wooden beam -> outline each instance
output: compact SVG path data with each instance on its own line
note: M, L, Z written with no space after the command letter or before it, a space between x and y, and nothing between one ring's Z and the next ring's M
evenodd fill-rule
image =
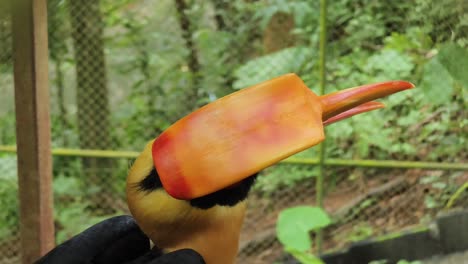
M13 47L15 94L17 147L19 195L20 203L20 223L22 258L22 263L31 263L49 251L54 245L53 207L52 190L52 167L50 131L48 76L48 51L47 28L47 13L46 0L13 0Z

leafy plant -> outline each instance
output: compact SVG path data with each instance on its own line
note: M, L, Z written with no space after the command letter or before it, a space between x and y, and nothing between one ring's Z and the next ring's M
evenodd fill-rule
M83 190L79 178L60 175L54 179L53 185L55 205L54 207L56 227L56 240L58 244L72 237L90 226L108 218L123 213L121 212L116 212L113 214L98 215L93 213L91 205L87 195L88 191Z
M326 212L320 208L308 206L297 206L299 207L294 207L283 210L279 215L276 228L279 241L283 244L285 250L292 255L302 263L307 264L322 264L323 262L312 254L310 252L312 245L312 241L309 233L325 227L331 223L331 221Z
M303 1L274 0L267 5L264 5L260 7L254 15L259 18L261 28L265 28L270 20L275 14L280 13L285 13L293 15L296 24L300 27L305 27L311 18L318 19L319 12L317 12L318 8L318 3L314 2Z
M464 190L467 188L468 184L459 185L457 179L462 174L454 173L449 178L442 177L438 174L434 174L423 177L419 180L419 184L425 186L427 192L424 197L424 203L427 209L441 209L445 207L447 209L453 206L456 200L462 195Z
M396 263L399 264L422 264L422 262L420 261L410 261L404 260L400 260ZM368 263L369 264L386 264L389 262L386 260L375 260Z
M346 240L349 241L355 242L368 238L374 234L374 230L372 226L367 223L361 223L353 227L351 231L349 232L351 233L346 234Z
M468 77L463 69L467 69L468 65L468 51L465 49L453 43L449 43L441 47L437 55L431 59L428 63L424 65L423 76L421 85L423 90L430 101L435 104L440 104L447 103L450 99L454 91L455 91L456 83L468 89ZM444 88L444 92L440 93L442 86Z
M240 89L262 82L280 75L292 72L300 73L305 66L305 64L309 62L314 55L314 52L305 47L293 47L253 59L240 67L234 72L237 80L234 84L234 88ZM269 67L269 69L265 71L265 67Z
M258 177L257 182L254 186L255 190L259 191L266 195L272 193L280 188L285 187L291 187L300 182L304 180L316 177L318 173L318 168L304 165L284 164L280 164L264 170L261 174L261 177Z
M18 207L19 205L17 197L18 193L17 176L17 164L16 158L10 155L0 155L0 207L3 210L0 210L0 240L8 238L19 227L18 222L19 212Z
M465 73L468 66L467 45L468 16L462 6L463 0L367 1L329 0L327 50L327 92L367 83L392 79L406 79L416 84L417 89L383 99L389 110L366 113L327 128L327 157L349 159L385 159L466 162L467 123L466 113L468 78ZM189 84L192 76L187 70L187 52L172 0L154 1L102 0L105 46L112 128L110 149L139 150L150 140L194 107L184 102L192 88ZM229 93L287 72L297 72L308 86L317 91L318 78L317 53L319 1L290 0L252 1L234 0L230 1L186 1L189 6L186 13L194 28L192 36L200 65L199 104L205 104ZM49 33L51 70L50 75L52 106L52 131L53 147L78 147L80 142L76 119L75 72L76 62L70 45L69 14L65 1L55 0L50 3ZM100 219L100 215L87 203L88 195L109 187L123 196L122 186L128 165L126 159L118 163L116 173L99 184L83 187L82 179L86 176L78 159L54 157L56 220L59 232L58 239L62 240ZM11 54L11 34L9 17L1 17L0 52L0 80L0 121L0 145L15 145L15 124ZM6 155L0 158L0 236L6 237L18 224L17 207L16 160ZM316 167L291 164L281 164L264 170L255 188L264 193L270 193L282 187L290 187L317 176ZM276 13L286 13L294 18L294 46L269 54L264 54L263 41L265 27ZM432 182L419 182L428 186L433 192L427 194L425 201L428 208L439 209L450 199L456 202L462 200L459 184L436 180ZM70 126L62 125L60 108L56 100L61 72L63 81L64 102ZM318 157L314 148L295 155L297 157ZM339 174L352 175L352 169L342 169ZM358 234L371 234L370 228L363 228ZM295 256L308 256L306 252L296 250ZM60 71L54 69L60 64Z
M15 135L15 116L13 112L13 110L9 111L6 111L8 112L2 114L0 110L0 145L14 145L16 136ZM4 98L0 98L0 105L6 105L9 103L5 102L2 102ZM1 86L0 88L0 92L2 92ZM0 74L0 78L1 80L1 76Z
M400 260L396 263L399 264L422 264L422 262L420 261L410 261L404 260Z
M468 190L468 182L466 182L466 183L459 187L455 192L449 199L446 205L447 210L448 209L451 208L457 199L461 196L464 191Z

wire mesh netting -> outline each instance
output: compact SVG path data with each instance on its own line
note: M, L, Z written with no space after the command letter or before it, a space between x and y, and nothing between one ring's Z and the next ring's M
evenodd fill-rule
M114 215L128 214L125 198L125 178L133 158L106 158L73 153L74 149L90 150L139 151L172 123L193 110L234 91L288 72L296 72L314 92L318 92L319 74L319 1L269 1L127 0L115 1L78 0L74 1L48 0L49 67L51 99L52 143L54 148L65 148L66 155L54 155L53 165L56 241L60 243L95 223ZM353 86L381 81L400 79L414 82L418 88L384 99L387 109L361 115L327 128L326 157L359 161L363 159L460 163L467 162L467 67L468 23L467 2L462 0L433 1L423 0L383 2L339 0L329 3L327 18L327 93ZM468 179L467 171L440 170L362 168L327 166L325 173L325 208L334 221L324 232L324 251L338 250L355 241L425 225L446 209L449 200L451 209L468 207L467 191L457 192ZM315 205L315 180L318 174L317 165L282 163L262 171L250 196L239 251L239 263L272 263L284 259L285 253L276 237L276 220L281 211L296 205ZM0 151L0 263L18 263L20 259L19 228L16 174L16 157L14 152ZM0 146L15 146L15 129L11 18L8 6L1 3L0 9ZM318 158L318 151L313 148L295 155L299 158Z

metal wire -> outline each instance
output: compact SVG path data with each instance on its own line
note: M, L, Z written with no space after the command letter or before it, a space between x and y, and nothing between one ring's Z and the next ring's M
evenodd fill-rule
M468 196L462 187L468 181L466 152L459 147L466 141L466 111L459 110L467 103L462 89L455 81L451 94L447 95L448 85L432 91L427 83L443 77L439 66L415 68L420 61L435 59L443 44L451 41L466 48L468 31L462 20L467 16L463 1L450 0L443 6L422 0L400 5L380 4L374 1L332 1L327 12L327 68L318 66L318 38L318 4L307 1L173 1L169 0L153 1L70 1L48 0L49 11L50 75L56 223L56 238L59 243L99 221L112 215L129 213L125 201L124 186L128 168L145 144L172 123L192 110L233 91L287 72L297 72L312 90L318 92L319 72L323 70L328 92L369 82L401 78L417 82L420 92L393 96L385 101L388 107L378 113L369 113L327 128L327 150L324 161L323 206L333 219L333 225L323 230L322 249L326 252L340 249L365 238L404 230L427 224L450 204L451 209L468 208ZM262 172L250 197L239 250L239 263L271 263L284 261L286 254L276 238L276 218L283 209L298 205L315 205L318 153L312 149L288 159ZM11 28L8 9L0 8L0 159L0 263L20 263L18 224L14 121ZM438 22L414 18L393 16L405 12L429 14ZM386 15L385 24L372 19L371 12ZM432 70L433 79L423 81L421 76ZM441 106L434 103L445 98L447 103ZM431 96L429 102L421 103L424 96Z

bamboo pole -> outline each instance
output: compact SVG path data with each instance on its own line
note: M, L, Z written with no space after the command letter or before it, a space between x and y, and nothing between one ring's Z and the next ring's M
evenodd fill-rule
M413 169L436 170L457 170L464 171L468 170L468 163L431 162L417 161L382 160L358 159L349 160L341 159L333 159L329 158L324 161L324 165L328 167L357 167L370 168L393 169ZM141 153L134 151L123 151L101 150L71 149L61 148L52 149L52 155L57 156L80 157L107 158L117 158L134 159ZM297 158L293 157L281 161L280 164L315 165L319 165L319 158ZM0 153L16 153L16 146L0 146Z
M46 0L14 0L12 20L15 96L18 169L18 177L20 208L20 226L22 259L22 263L32 263L54 247L54 238L52 184L52 166L50 132L48 81L48 51L47 28L47 11Z
M54 148L56 149L52 149L52 155L57 156L83 157L100 158L136 158L141 153L134 151L123 151L103 150L81 149ZM16 153L17 151L15 146L0 146L0 152L9 153Z
M460 197L465 190L468 190L468 182L465 182L462 186L458 188L455 192L449 199L449 200L446 205L445 209L450 209L458 198Z
M357 159L353 160L337 159L333 159L329 158L324 161L326 166L333 167L357 167L376 168L399 169L414 169L437 170L462 170L460 171L468 170L468 163L459 163L437 162L409 161L387 160L369 160ZM295 164L310 165L315 165L319 164L319 159L299 158L291 158L283 161L283 163Z
M319 25L320 29L319 52L319 64L320 94L323 95L325 94L326 81L326 41L327 43L326 19L327 13L326 8L327 4L326 0L320 0L320 18ZM323 209L324 191L324 183L326 159L326 139L320 144L319 153L319 172L318 176L316 180L316 205ZM316 243L317 252L319 255L322 251L323 232L320 228L317 232Z

